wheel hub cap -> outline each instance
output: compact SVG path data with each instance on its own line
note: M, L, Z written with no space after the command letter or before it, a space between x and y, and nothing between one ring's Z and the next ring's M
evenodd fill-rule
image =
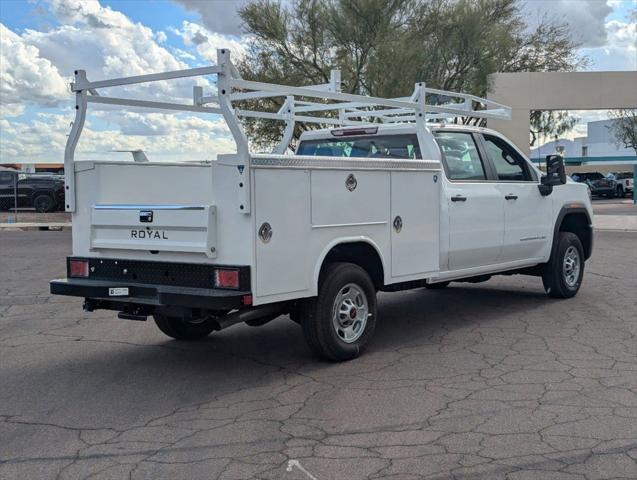
M565 283L570 287L574 287L577 283L579 279L580 269L580 256L578 250L573 246L569 246L566 251L564 256L563 265L563 274Z
M369 306L367 298L362 288L355 284L346 284L337 294L334 302L333 309L332 323L334 330L340 339L347 343L353 343L362 335L365 329L369 312Z

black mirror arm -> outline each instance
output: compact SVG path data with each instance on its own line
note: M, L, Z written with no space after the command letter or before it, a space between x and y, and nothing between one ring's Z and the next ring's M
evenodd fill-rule
M551 194L553 190L553 185L549 183L545 183L546 176L542 176L541 182L538 186L539 191L542 196L547 196Z

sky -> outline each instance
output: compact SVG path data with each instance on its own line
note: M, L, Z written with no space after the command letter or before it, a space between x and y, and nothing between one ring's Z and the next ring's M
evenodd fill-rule
M68 86L75 68L85 69L90 80L136 75L215 64L217 48L228 47L236 58L243 55L250 39L242 33L237 8L247 0L0 0L0 162L62 162L67 133L74 116L74 101ZM222 119L214 115L182 113L174 114L98 106L92 103L75 159L128 159L128 155L112 151L143 148L151 160L198 160L215 158L217 154L234 151L234 144ZM637 0L527 0L522 9L530 24L544 15L554 16L567 22L573 34L581 45L581 53L589 57L592 71L621 70L637 70ZM114 94L154 100L191 103L193 79L120 87ZM580 121L572 136L584 134L587 119L598 119L604 112L577 112ZM214 87L209 80L199 78L198 83L208 92Z

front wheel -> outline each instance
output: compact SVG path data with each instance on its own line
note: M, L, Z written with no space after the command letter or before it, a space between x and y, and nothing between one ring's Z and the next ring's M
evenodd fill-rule
M366 271L356 265L349 263L334 263L327 266L321 277L318 297L306 301L301 309L301 323L306 341L316 354L331 361L342 361L355 358L363 351L372 337L375 329L377 309L375 287Z
M212 318L208 317L204 317L200 319L185 320L181 318L158 314L154 314L153 317L157 326L162 332L168 336L178 340L197 340L207 337L214 329L216 324Z
M542 278L545 290L549 296L556 298L570 298L576 295L580 287L584 271L584 254L582 245L578 237L574 234L570 232L560 232L558 239L558 244L554 255L545 266Z

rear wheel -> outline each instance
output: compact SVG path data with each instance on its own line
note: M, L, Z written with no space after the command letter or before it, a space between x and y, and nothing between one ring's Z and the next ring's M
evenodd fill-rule
M55 207L55 203L52 197L46 194L39 194L34 198L33 205L37 212L44 213L52 211Z
M584 270L584 254L581 242L575 234L568 232L561 232L558 239L558 244L554 256L545 266L544 272L542 277L545 290L549 296L556 298L569 298L575 296L580 288Z
M173 317L154 313L153 317L159 329L168 336L178 340L195 340L207 337L214 329L216 325L214 321L211 317L204 317L200 319L193 319L188 321L178 317Z
M623 198L625 195L624 191L623 186L619 185L617 188L616 192L616 196L620 198Z
M326 267L321 279L318 297L306 301L301 308L301 323L306 340L316 354L331 361L343 361L357 357L367 345L374 333L376 322L376 290L367 272L357 265L346 263L333 263Z

